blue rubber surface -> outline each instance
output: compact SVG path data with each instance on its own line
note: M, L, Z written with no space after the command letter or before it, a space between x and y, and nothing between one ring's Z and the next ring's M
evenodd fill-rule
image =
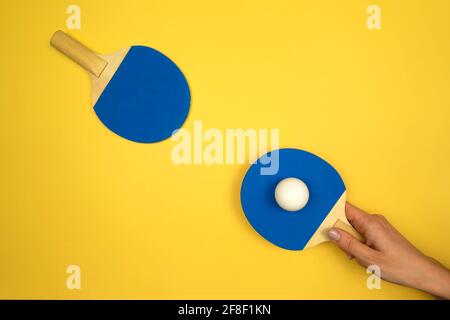
M260 175L261 165L258 159L250 168L245 175L241 188L241 205L248 220L255 230L268 241L282 248L292 250L302 250L328 214L345 190L345 186L338 172L324 160L308 152L296 149L279 149L279 172L274 175ZM288 212L279 207L274 196L275 189L278 182L287 177L294 177L303 180L309 189L310 196L307 205L302 209L296 212Z
M171 60L161 53L151 48L140 46L133 46L129 51L122 63L101 95L94 107L95 112L104 125L117 134L122 137L136 142L149 143L160 141L170 137L175 129L180 128L188 116L190 105L190 93L188 83L180 70Z

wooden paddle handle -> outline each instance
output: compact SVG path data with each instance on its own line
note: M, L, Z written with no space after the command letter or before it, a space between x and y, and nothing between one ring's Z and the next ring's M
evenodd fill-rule
M107 65L107 62L85 46L62 31L59 30L54 33L50 41L51 45L64 54L73 60L89 72L95 76L99 77Z
M341 221L343 220L338 219L334 225L334 226L332 227L341 229L352 235L352 236L361 241L363 241L364 240L362 236L347 222Z

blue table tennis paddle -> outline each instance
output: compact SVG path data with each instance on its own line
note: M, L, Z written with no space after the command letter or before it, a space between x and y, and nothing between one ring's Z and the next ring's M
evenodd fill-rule
M182 72L170 59L160 52L146 46L133 46L122 49L112 54L106 55L96 54L68 35L61 31L57 31L51 38L51 45L69 57L87 70L91 76L93 88L92 93L93 107L98 117L106 127L118 135L132 141L144 143L151 143L160 141L170 137L176 129L180 128L188 116L190 105L190 93L188 84Z
M335 227L343 229L359 239L362 237L351 227L345 216L346 188L339 174L333 167L324 160L313 154L302 150L294 149L279 149L279 171L274 175L261 175L261 170L265 165L258 159L248 170L243 180L240 193L242 208L248 220L254 229L263 237L270 242L282 248L292 250L302 250L329 240L327 232L330 228ZM275 198L275 191L280 182L292 177L303 182L309 191L309 197L306 205L296 211L287 211L278 204ZM260 159L268 156L264 155Z

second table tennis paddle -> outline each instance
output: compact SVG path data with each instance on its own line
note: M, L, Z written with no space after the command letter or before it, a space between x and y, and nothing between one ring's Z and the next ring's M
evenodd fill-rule
M258 160L250 167L245 176L241 188L241 205L248 220L254 229L268 241L282 248L293 250L303 250L329 240L327 233L330 228L336 227L344 230L361 240L361 236L355 231L347 220L345 213L346 191L345 185L338 172L328 163L314 154L299 149L282 149L274 151L279 152L279 172L274 175L261 175L261 168L265 166ZM278 184L286 178L300 179L307 187L309 191L308 200L305 206L295 211L286 211L277 204L274 194Z
M62 31L56 31L51 39L51 45L76 62L89 72L92 80L92 104L97 115L104 125L123 138L137 142L150 143L163 140L171 136L175 130L181 127L188 115L190 107L190 92L188 84L181 70L168 58L160 52L145 46L133 46L122 49L112 54L102 55L95 53Z

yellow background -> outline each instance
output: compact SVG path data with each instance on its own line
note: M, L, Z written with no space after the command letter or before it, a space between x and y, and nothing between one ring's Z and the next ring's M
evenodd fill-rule
M110 1L0 1L1 60L0 85L0 298L256 298L260 299L347 298L366 299L431 298L424 293L383 282L381 291L366 289L366 271L329 243L301 252L286 251L271 245L254 232L242 213L239 200L240 184L248 165L174 166L169 158L174 141L145 145L129 142L111 133L101 124L90 106L90 79L84 70L49 46L49 39L56 29L66 30L66 6L76 2L82 9L82 29L68 32L99 52L106 53L137 43L161 50L179 65L188 79L192 94L191 112L184 127L192 130L194 120L202 120L205 128L280 128L281 147L302 148L322 156L338 169L346 182L349 200L370 212L382 213L421 250L450 266L450 195L450 21L450 1L349 1ZM366 7L374 2L382 8L382 31L371 31L366 28ZM66 289L66 267L72 263L81 266L82 290Z

